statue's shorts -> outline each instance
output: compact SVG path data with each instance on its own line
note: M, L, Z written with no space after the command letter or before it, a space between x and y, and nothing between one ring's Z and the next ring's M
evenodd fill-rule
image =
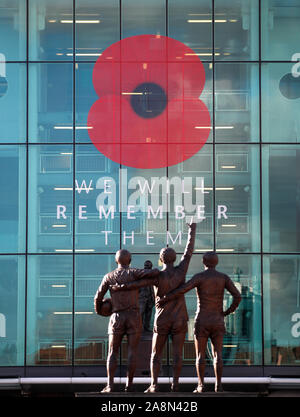
M123 311L116 312L111 315L108 327L108 334L130 334L141 333L142 329L142 324L141 315L139 310L125 310Z
M161 321L157 323L154 323L154 327L153 332L162 335L167 335L169 334L174 335L178 334L183 333L185 334L188 330L187 321L186 319L179 319L181 320L173 321L171 320L164 322Z
M194 332L195 337L198 338L202 337L207 338L211 338L212 340L218 337L223 337L225 332L225 328L224 324L219 324L203 323L205 322L198 320L200 321L195 321Z

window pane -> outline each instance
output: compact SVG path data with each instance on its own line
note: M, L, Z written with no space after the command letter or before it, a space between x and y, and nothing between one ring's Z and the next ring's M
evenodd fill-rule
M28 258L28 282L27 305L27 365L71 365L72 333L72 256L61 255L32 256Z
M93 104L98 98L94 88L93 81L93 74L94 64L86 63L77 63L76 66L75 76L76 80L76 129L75 127L76 140L79 142L85 142L92 143L88 133L87 124L87 119L89 111Z
M166 175L166 168L158 169L137 170L134 168L129 168L124 166L122 170L120 183L121 193L122 228L121 232L122 246L133 252L157 252L166 245L167 213ZM160 202L160 190L164 190L163 192L166 198Z
M0 149L0 182L1 194L0 217L0 228L1 232L0 247L0 252L4 253L25 252L26 226L26 149L22 146L19 147L11 145L7 146L1 144Z
M30 252L71 252L73 247L72 226L73 202L73 162L73 150L71 146L58 146L54 145L42 146L32 145L29 150L29 162L30 170L29 174L28 215L29 222L28 233L28 248Z
M108 337L107 333L109 318L97 315L94 311L94 296L99 286L104 275L116 268L116 264L113 256L103 255L76 255L75 302L75 349L74 356L76 365L87 365L91 364L98 365L105 365L106 361L108 345ZM109 291L104 298L110 298ZM104 367L101 371L105 374Z
M119 4L120 4L119 0L111 0L108 2L104 0L76 0L76 60L97 60L98 56L111 44L120 40Z
M24 142L26 135L26 64L20 64L8 63L3 65L0 63L0 127L1 125L0 134L0 142L6 143L9 142ZM1 54L0 56L0 60L1 62Z
M243 255L219 255L219 261L218 270L229 275L242 295L242 300L238 308L235 313L225 318L226 333L224 337L223 348L223 359L225 365L261 365L262 347L261 314L260 257L259 256ZM193 343L194 331L194 318L197 307L197 300L196 289L185 294L189 318L188 327L187 342ZM193 275L203 271L202 255L198 254L194 254L191 261L186 280L191 279ZM231 295L225 290L224 303L224 310L228 308L232 301ZM194 364L195 355L193 346L190 346L191 353L189 358L184 359L184 363ZM211 353L208 358L212 362Z
M223 142L259 142L259 80L258 65L254 64L229 64L216 64L215 75L215 133L216 141Z
M258 60L259 52L259 40L258 36L259 28L259 2L256 0L215 0L215 51L216 60Z
M122 2L122 18L121 23L122 39L127 37L144 34L148 34L165 35L166 28L165 25L166 20L165 13L165 0L151 0L151 3L147 0L127 0L126 2Z
M294 53L299 53L299 29L300 5L298 0L269 0L261 2L262 44L262 59L267 60L291 60Z
M265 142L298 142L300 138L300 122L299 118L300 104L300 91L299 87L300 83L300 78L295 77L297 74L292 73L293 63L270 63L262 65L262 140Z
M26 0L0 0L0 22L1 20L0 29L0 62L4 57L6 61L13 60L24 60L26 57Z
M168 35L172 38L179 40L194 50L201 60L212 60L212 19L211 0L205 0L200 2L196 0L188 0L184 2L181 0L169 0L168 5Z
M287 256L273 255L264 257L264 321L265 325L264 329L265 351L265 363L275 365L294 365L299 366L300 360L300 349L299 345L300 329L300 314L299 310L300 300L300 256Z
M29 140L33 142L72 142L73 128L72 104L73 94L72 90L73 86L73 69L72 64L59 63L49 64L30 64L29 69Z
M44 0L29 0L29 56L30 60L72 60L73 54L73 43L72 39L73 33L73 0L51 0L51 2Z
M193 214L193 219L197 224L195 247L195 252L209 250L213 250L213 195L212 191L213 183L213 179L212 175L213 169L212 145L206 144L198 153L182 163L173 166L168 169L169 180L175 182L176 177L182 181L183 186L173 190L170 201L174 203L170 210L169 217L168 228L174 241L180 232L180 235L174 244L170 239L169 245L179 252L183 252L186 242L187 234L188 230L186 224L190 219ZM185 217L181 218L180 210L176 211L176 206L183 206Z
M75 195L76 201L75 225L76 239L76 251L93 252L114 252L120 248L120 225L119 202L119 165L111 161L103 155L92 145L78 145L76 148L76 178L75 185L76 191Z
M260 227L259 168L259 150L258 146L252 145L234 145L233 149L228 149L228 145L216 145L216 242L217 250L227 252L255 252L260 250Z
M263 237L264 251L269 252L300 252L300 227L299 204L300 176L299 172L300 158L300 149L299 145L277 145L267 146L263 147L262 193L263 199Z
M24 335L25 299L25 257L19 256L11 256L1 255L0 258L0 342L0 366L22 366L24 363Z

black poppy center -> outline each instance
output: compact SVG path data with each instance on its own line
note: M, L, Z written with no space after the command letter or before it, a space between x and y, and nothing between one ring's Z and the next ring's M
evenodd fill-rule
M143 83L137 86L135 90L131 94L131 104L133 109L138 116L145 118L153 118L159 115L163 112L166 107L167 103L167 97L164 89L157 84L148 82L150 83Z

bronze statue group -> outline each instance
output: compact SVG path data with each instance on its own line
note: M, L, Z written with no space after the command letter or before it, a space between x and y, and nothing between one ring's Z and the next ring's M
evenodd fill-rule
M221 382L223 367L222 354L223 338L225 331L224 316L234 312L241 301L241 295L228 275L215 270L218 263L218 255L214 252L206 252L203 256L204 271L195 274L186 284L185 279L194 248L196 229L196 223L190 223L189 228L188 238L184 253L178 265L174 266L176 259L176 251L170 247L164 248L160 251L160 260L163 265L161 270L152 268L151 262L145 265L145 269L130 268L131 254L125 249L117 250L116 257L117 269L105 275L95 295L94 301L96 312L101 313L101 308L111 309L106 314L111 314L108 327L109 343L107 362L107 370L108 382L102 393L108 393L114 391L114 377L118 361L118 354L123 336L127 334L128 350L127 383L124 390L128 392L133 391L133 380L136 367L137 352L142 330L142 322L139 304L139 289L149 287L154 287L155 304L156 308L154 321L151 358L150 362L151 382L145 393L154 393L158 391L158 378L160 370L162 353L169 334L172 338L173 364L173 382L170 390L174 392L179 390L179 378L182 366L182 353L187 327L188 317L184 295L188 291L196 287L198 303L195 319L194 338L196 357L196 368L198 379L198 384L194 392L200 393L205 391L204 378L206 359L206 346L210 337L212 348L214 371L216 379L215 386L215 392L223 391ZM225 288L232 295L233 299L229 308L223 312L223 301ZM109 302L105 301L104 296L109 289L111 296Z

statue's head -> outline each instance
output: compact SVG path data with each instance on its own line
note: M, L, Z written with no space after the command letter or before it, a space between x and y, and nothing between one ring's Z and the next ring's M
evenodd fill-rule
M131 261L131 254L128 250L124 249L122 249L117 251L115 256L115 260L117 264L126 266L130 265Z
M153 264L152 263L150 260L146 260L144 263L144 269L152 269Z
M218 263L218 256L215 251L212 251L204 253L203 258L203 263L206 267L211 268L215 268Z
M160 261L166 264L174 263L176 259L176 252L174 249L167 247L165 248L163 248L160 252Z

